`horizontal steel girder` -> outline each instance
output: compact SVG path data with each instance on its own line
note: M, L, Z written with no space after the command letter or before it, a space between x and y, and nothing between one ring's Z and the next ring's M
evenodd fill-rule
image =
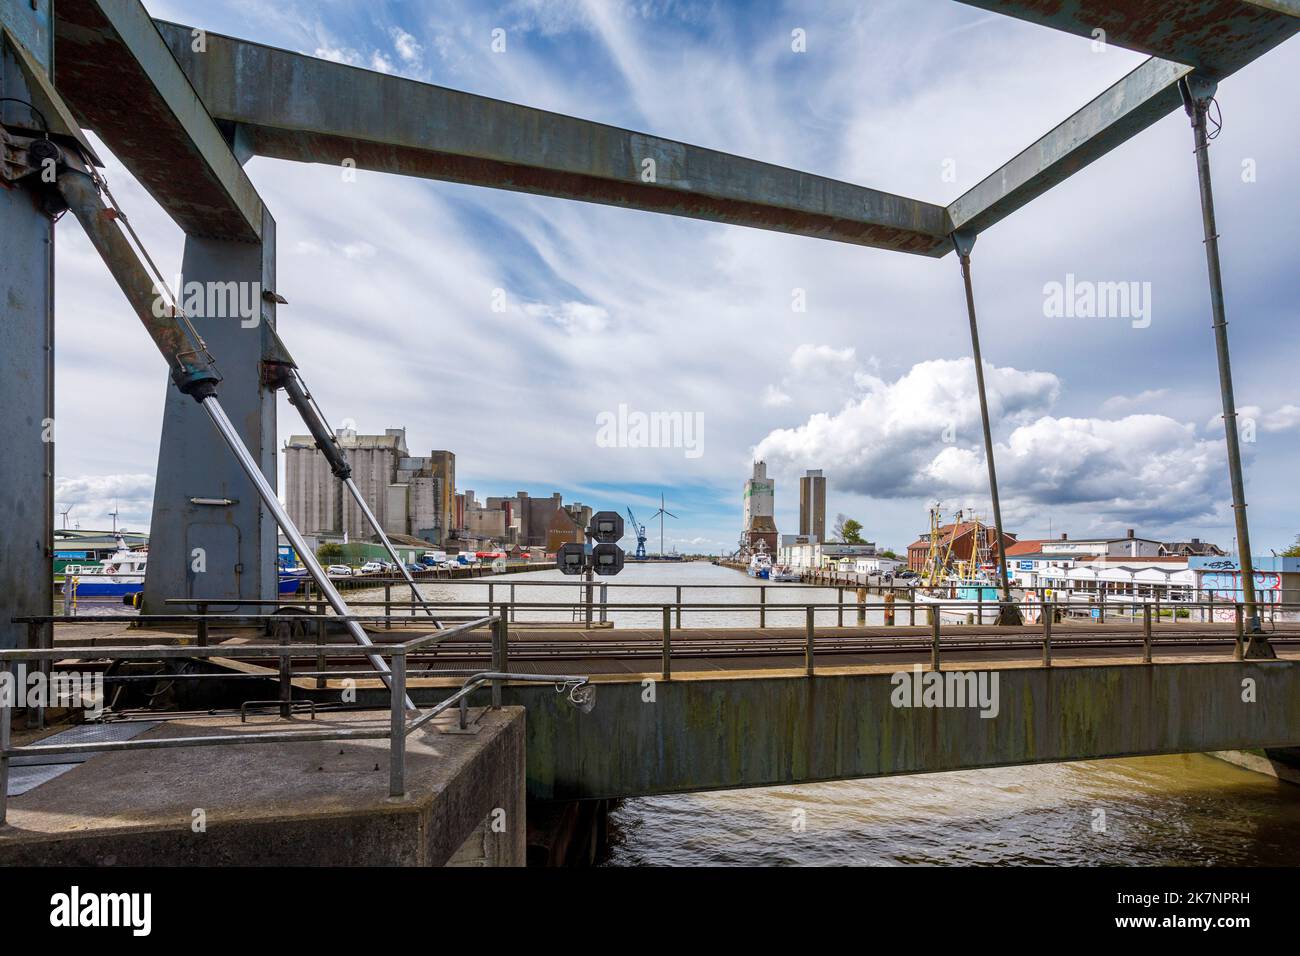
M572 199L941 257L951 248L945 207L708 149L328 61L211 33L206 35L206 53L193 53L190 28L161 22L157 25L212 117L239 124L248 147L257 154L295 161L340 164L350 160L359 168ZM647 181L647 160L654 160L653 181Z
M170 52L139 0L60 0L55 5L55 85L82 124L96 133L187 234L199 237L258 242L262 228L262 203L246 174Z
M1096 30L1104 30L1106 43L1192 66L1219 79L1237 70L1296 33L1300 23L1300 0L959 0L970 5L1092 39Z

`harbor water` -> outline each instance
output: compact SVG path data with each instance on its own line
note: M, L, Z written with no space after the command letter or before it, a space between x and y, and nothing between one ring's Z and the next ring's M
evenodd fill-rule
M631 799L620 802L610 815L610 843L603 865L916 865L1002 864L1021 865L1300 865L1300 788L1205 755L1183 755L1002 768L785 787ZM675 585L728 585L728 589L685 590L682 600L739 605L735 610L687 611L682 626L756 626L754 581L740 572L702 562L631 564L610 583L658 586L608 590L611 604L676 601ZM582 585L553 571L492 578L496 600L528 601L580 601ZM769 625L801 626L803 610L779 611L781 605L836 601L837 589L766 583ZM611 611L616 626L659 626L659 610ZM434 582L421 587L433 599L467 599L467 586ZM529 587L535 581L569 581L573 588ZM818 622L834 624L835 610L819 611ZM557 615L518 611L519 621ZM867 612L870 624L882 620L878 605Z

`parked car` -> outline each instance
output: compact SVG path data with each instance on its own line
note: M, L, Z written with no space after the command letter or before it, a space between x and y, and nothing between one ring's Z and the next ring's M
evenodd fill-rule
M327 569L327 574L334 576L352 576L353 572L352 568L346 565L339 565L330 565Z
M386 569L383 563L375 560L371 560L362 565L360 569L360 574L374 574L383 572Z
M406 566L408 571L414 574L423 573L428 571L429 567L425 565L413 563L411 563Z

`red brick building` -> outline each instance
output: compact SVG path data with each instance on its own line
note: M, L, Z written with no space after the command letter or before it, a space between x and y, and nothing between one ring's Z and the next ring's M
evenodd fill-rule
M995 555L996 534L992 527L974 522L942 525L939 530L940 538L939 545L941 552L948 553L950 538L952 542L952 557L957 560L969 560L974 546L975 552L987 547L989 555ZM924 535L907 547L907 565L909 569L920 572L925 568L931 545L929 535ZM1009 549L1017 543L1016 535L1008 533L1003 533L1003 546ZM975 533L978 527L978 539Z

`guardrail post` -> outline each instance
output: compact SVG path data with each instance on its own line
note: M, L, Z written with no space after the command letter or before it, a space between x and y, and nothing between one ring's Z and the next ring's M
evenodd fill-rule
M390 708L390 797L400 797L405 795L405 707L407 662L404 650L400 650L391 658L390 669L391 699Z
M316 645L322 649L316 651L316 670L320 671L325 670L329 663L325 658L325 619L323 615L316 623ZM316 677L316 688L320 689L325 687L326 682L325 675Z
M279 680L280 714L281 718L286 719L290 717L292 712L291 655L282 653L279 657Z
M1106 619L1106 601L1104 588L1099 591L1099 623L1105 623Z
M806 676L812 677L814 673L814 644L815 640L814 629L814 609L811 605L806 610L806 640L805 663Z
M668 681L671 677L671 609L665 605L662 610L662 679Z
M895 612L896 592L891 584L889 591L884 596L884 624L887 626L894 626L895 622Z
M1206 591L1208 605L1203 610L1203 622L1208 623L1213 621L1214 592L1211 590Z
M676 628L680 630L682 627L682 586L677 586L675 590L675 596L676 606L675 615L676 619L675 624Z
M1244 659L1245 642L1244 623L1243 604L1237 603L1234 608L1235 630L1235 638L1234 659L1239 661Z
M506 672L506 645L508 630L508 623L507 619L508 607L503 606L500 616L492 623L492 670L499 672ZM502 705L502 681L495 679L491 682L491 693L492 709L500 709Z
M515 608L516 594L516 585L513 583L510 584L510 596L511 620L512 622L517 619L513 616L516 614Z
M1150 605L1144 607L1143 626L1143 663L1152 663L1152 618Z
M759 611L760 615L760 629L764 629L766 625L766 602L765 597L766 587L760 585L760 607Z
M197 626L197 646L201 647L205 647L209 646L209 623L207 618L208 612L208 604L205 602L199 602L196 606L199 616L199 620Z
M392 625L391 620L392 613L391 602L391 582L385 582L384 587L384 601L385 629L391 629Z
M1053 610L1051 604L1040 603L1043 626L1043 667L1052 667L1052 651L1051 646Z
M593 573L590 569L586 572L586 588L585 625L589 630L593 624L593 602L594 598Z
M7 789L9 777L10 758L8 752L11 745L11 732L13 711L16 704L17 686L14 664L6 660L0 668L0 698L0 827L5 823L7 810Z
M915 626L916 622L915 618L916 608L916 589L914 584L909 588L909 622L910 626Z
M602 582L600 586L600 622L603 624L608 622L608 582Z
M44 649L46 628L52 633L53 625L49 622L34 622L28 622L28 647L32 649ZM49 694L40 695L38 706L27 710L27 728L43 729L45 725L45 710ZM50 660L42 660L35 665L37 670L42 674L46 688L50 688L49 673L51 664Z
M843 618L844 612L844 588L840 587L838 590L837 626L841 628L844 626L844 622Z
M857 610L857 624L863 627L866 623L866 607L867 587L859 587L856 592Z
M931 671L940 671L940 645L941 623L941 615L937 609L931 616Z

